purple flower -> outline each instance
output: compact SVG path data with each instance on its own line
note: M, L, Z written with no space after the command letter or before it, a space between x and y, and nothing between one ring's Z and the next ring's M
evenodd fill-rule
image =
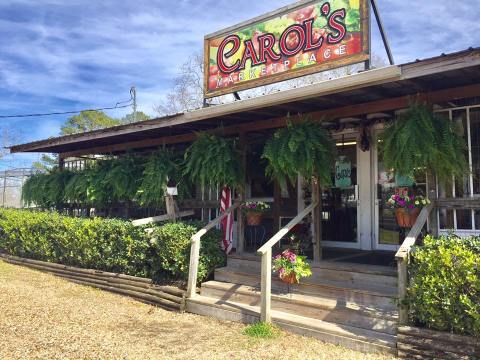
M275 256L274 259L275 260L279 260L281 257L281 255L279 254Z
M415 205L412 204L408 205L409 210L410 209L413 209L415 207L413 206Z
M401 207L405 206L406 204L404 200L399 200L398 203Z

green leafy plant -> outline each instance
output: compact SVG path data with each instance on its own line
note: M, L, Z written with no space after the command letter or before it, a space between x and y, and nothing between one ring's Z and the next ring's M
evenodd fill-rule
M295 276L295 282L299 282L302 277L307 277L312 275L311 268L306 259L306 256L301 256L297 255L293 250L288 249L277 255L273 259L273 270L278 273L280 279L284 280L288 279L291 275Z
M22 200L27 206L34 205L44 208L60 207L64 202L64 197L65 187L73 175L73 173L69 171L61 171L55 168L46 173L38 173L33 175L28 179L27 179L22 188Z
M156 280L187 279L189 262L191 236L202 228L202 224L194 222L184 223L180 222L154 226L153 238L145 233L145 229L141 227L134 227L130 221L95 218L89 219L64 216L55 212L8 209L0 209L0 251L23 257L62 264L122 273L138 276L149 277ZM198 280L200 282L207 278L216 268L224 265L226 257L220 247L221 231L212 230L202 238L199 267Z
M268 163L266 171L268 176L279 181L281 187L286 188L288 180L294 185L299 174L306 179L317 178L323 186L328 186L331 182L331 177L333 169L336 151L335 145L328 132L317 123L313 122L309 116L301 118L301 122L295 124L288 120L287 126L276 131L271 139L268 140L264 148L263 158L267 159Z
M112 159L108 165L108 171L103 179L104 183L112 187L112 195L115 200L120 201L129 201L134 198L140 185L142 169L141 165L142 159L131 154L128 154Z
M155 229L153 235L152 246L155 250L154 262L159 264L153 267L162 271L154 276L158 277L163 277L162 272L166 272L168 276L184 280L188 279L188 271L190 255L191 237L203 227L203 224L196 222L178 222L174 223L167 223L162 226ZM225 254L220 247L222 236L220 230L211 230L202 237L198 270L198 282L201 282L213 273L216 268L225 264L226 258Z
M410 317L415 324L438 330L449 331L461 334L469 334L475 336L480 336L480 237L474 237L462 239L452 235L438 238L427 236L424 240L424 245L415 247L412 252L412 261L409 267L410 281L408 291L407 302L409 306Z
M143 172L143 176L141 184L137 192L137 197L141 205L146 205L158 207L163 207L165 202L165 197L167 182L169 179L173 179L178 183L180 179L180 175L179 165L171 151L165 150L159 150L149 156L146 162Z
M279 337L282 334L279 328L269 323L259 322L246 326L243 331L243 334L256 339L271 339Z
M453 176L463 177L468 170L468 166L466 158L466 145L455 124L446 117L435 114L424 105L414 104L390 124L380 136L381 144L380 148L386 168L394 169L398 175L409 177L413 177L413 173L416 168L425 168L434 172L441 181L451 181Z
M241 186L244 172L242 168L240 155L232 139L227 139L206 133L199 133L196 141L192 143L185 153L184 173L192 182L196 182L208 186L229 186L234 188Z

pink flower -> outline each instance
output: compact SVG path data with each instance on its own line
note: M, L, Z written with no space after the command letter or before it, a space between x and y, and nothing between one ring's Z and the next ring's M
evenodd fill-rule
M279 260L281 257L281 255L279 254L275 256L274 259L275 260Z
M283 277L283 276L285 273L285 269L284 268L280 268L279 271L279 276L282 277Z

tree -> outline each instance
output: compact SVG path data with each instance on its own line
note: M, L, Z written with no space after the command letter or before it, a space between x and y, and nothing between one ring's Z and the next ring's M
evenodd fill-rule
M33 168L37 170L44 171L51 169L57 165L58 165L58 155L54 154L55 155L42 154L40 160L38 161L33 162L32 167Z
M121 118L121 123L125 124L142 121L148 120L151 118L150 117L141 111L137 111L136 113L135 120L134 119L134 114L132 113L128 114Z
M101 129L114 126L121 124L121 120L115 119L110 117L101 111L91 111L87 110L85 111L81 111L80 114L70 117L67 121L61 128L61 135L68 135L80 133L95 130Z

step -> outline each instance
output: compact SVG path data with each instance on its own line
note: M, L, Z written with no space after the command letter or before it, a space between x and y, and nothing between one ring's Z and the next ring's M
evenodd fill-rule
M311 283L308 278L301 279L300 284L296 284L289 287L277 278L279 277L272 274L272 291L277 292L288 292L308 295L319 296L345 302L351 302L365 306L381 307L386 310L395 310L397 307L394 301L397 293L397 288L379 288L375 286L359 288L351 285L347 286L333 282L324 281L315 283ZM215 269L214 279L221 282L245 285L260 289L260 275L238 271L227 267Z
M271 298L272 309L330 322L362 328L392 334L396 334L398 315L396 310L386 309L378 307L360 305L353 302L344 302L329 298L293 293L287 293L273 292ZM202 284L200 295L224 301L231 301L252 306L260 306L260 292L258 288L244 285L213 281L209 281Z
M313 337L326 342L346 347L358 351L378 353L391 353L396 354L396 336L379 332L354 327L345 325L340 325L328 322L274 310L272 310L272 322L283 329L302 335ZM230 301L224 301L198 295L193 298L187 299L187 311L201 315L214 317L218 319L248 323L258 322L260 318L259 307Z
M320 262L310 262L312 274L308 282L314 282L331 281L342 284L346 286L356 286L358 287L375 285L379 287L393 288L397 288L397 269L384 266L346 263L327 261ZM242 272L260 273L261 267L261 257L253 255L233 256L229 256L227 262L227 266L238 270Z

